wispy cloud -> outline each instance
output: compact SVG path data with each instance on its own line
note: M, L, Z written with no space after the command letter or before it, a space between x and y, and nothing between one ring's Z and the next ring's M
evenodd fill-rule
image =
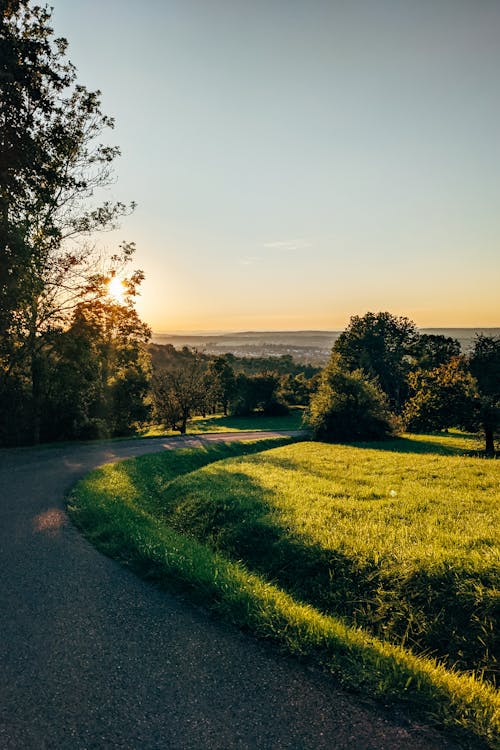
M272 250L282 252L287 252L306 249L311 247L312 245L310 241L301 239L295 240L286 240L272 241L263 243L263 247L268 250Z
M261 260L260 256L245 256L247 257L240 258L239 261L240 265L247 265L245 266L251 265Z

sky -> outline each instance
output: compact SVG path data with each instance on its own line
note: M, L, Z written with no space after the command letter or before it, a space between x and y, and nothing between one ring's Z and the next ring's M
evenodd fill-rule
M344 329L352 315L381 310L407 315L421 327L500 326L500 3L496 0L167 0L85 0L52 0L54 33L69 39L69 57L77 67L79 82L102 91L103 112L116 118L116 127L106 140L121 147L114 186L102 197L137 202L136 212L124 221L117 235L103 235L102 245L112 250L121 238L137 243L135 263L146 275L137 311L157 331Z

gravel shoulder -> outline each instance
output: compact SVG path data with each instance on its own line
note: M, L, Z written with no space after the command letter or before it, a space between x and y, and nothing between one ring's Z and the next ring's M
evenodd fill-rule
M331 679L275 652L272 648L233 629L185 601L158 590L94 550L69 523L64 510L64 497L76 480L103 463L163 450L227 440L258 439L284 434L260 432L66 445L0 451L0 562L2 573L0 592L0 747L6 750L77 750L81 749L174 750L292 749L297 750L451 750L460 746L431 731L339 689Z

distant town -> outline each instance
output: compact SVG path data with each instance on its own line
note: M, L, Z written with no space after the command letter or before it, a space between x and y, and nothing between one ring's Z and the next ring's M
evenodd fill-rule
M313 331L295 331L243 332L212 334L180 334L154 333L152 339L154 343L164 345L170 344L177 349L185 347L216 355L230 352L237 356L250 357L270 357L291 356L295 361L321 365L326 363L334 343L342 331ZM423 328L420 333L450 336L458 340L464 353L471 350L475 336L479 334L496 337L500 335L500 328Z

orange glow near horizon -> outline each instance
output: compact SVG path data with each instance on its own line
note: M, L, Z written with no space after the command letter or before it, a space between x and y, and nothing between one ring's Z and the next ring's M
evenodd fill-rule
M196 318L191 315L182 318L178 315L170 317L156 316L151 319L143 317L155 333L186 334L192 333L207 334L248 331L298 331L313 330L326 331L345 330L352 315L364 315L367 311L378 312L386 309L396 315L403 315L414 321L418 328L426 329L430 328L441 329L466 328L500 328L500 322L494 316L485 316L481 319L453 313L443 314L438 317L404 311L383 307L372 307L361 310L354 310L343 318L326 316L310 317L295 315L285 316L267 315L255 315L201 316Z
M301 269L292 266L292 259L281 260L267 275L252 275L250 265L242 272L237 264L216 269L204 260L187 268L169 268L168 272L163 271L161 256L149 257L144 265L145 279L137 305L138 314L157 333L171 333L261 331L339 330L346 329L351 316L383 311L409 318L420 328L500 328L500 318L495 269L491 267L488 274L478 270L476 277L459 275L448 287L444 288L438 275L413 266L414 258L408 254L405 263L405 271L387 279L384 264L377 265L377 274L343 273L340 278L327 272L318 275L309 270L301 283L296 282Z

